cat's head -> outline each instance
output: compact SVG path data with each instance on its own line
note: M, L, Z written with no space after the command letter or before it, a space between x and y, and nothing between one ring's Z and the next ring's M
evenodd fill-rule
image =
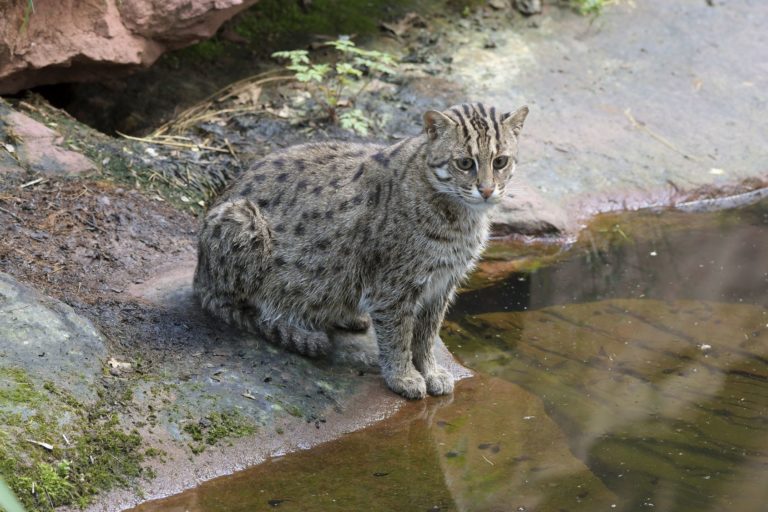
M511 113L498 112L495 108L476 103L458 105L441 112L432 110L424 113L424 127L429 146L427 159L430 184L439 192L445 193L476 207L484 207L499 203L504 195L506 186L515 171L518 148L517 139L529 110L526 105Z

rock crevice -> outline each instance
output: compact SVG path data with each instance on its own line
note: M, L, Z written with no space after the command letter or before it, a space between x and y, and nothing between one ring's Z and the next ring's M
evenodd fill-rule
M101 2L36 0L33 8L26 2L18 2L0 8L0 94L14 93L37 85L102 79L119 71L128 71L150 65L166 51L183 47L211 36L227 20L239 12L254 4L258 0L105 0Z

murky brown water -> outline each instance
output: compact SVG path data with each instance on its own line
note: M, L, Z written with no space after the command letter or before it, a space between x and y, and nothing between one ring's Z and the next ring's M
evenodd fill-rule
M461 296L443 330L444 341L478 376L460 383L453 397L410 404L390 420L314 449L281 457L236 475L211 481L183 494L141 506L136 511L241 511L268 510L305 511L628 511L765 511L768 495L768 203L739 211L719 214L638 214L605 218L585 232L582 242L551 265L528 273L500 273Z

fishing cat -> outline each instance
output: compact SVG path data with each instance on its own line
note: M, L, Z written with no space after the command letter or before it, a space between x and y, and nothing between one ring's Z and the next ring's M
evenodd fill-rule
M218 317L304 355L318 356L331 348L327 332L334 328L365 329L372 323L378 340L381 371L390 389L409 399L452 393L453 377L437 364L432 350L440 325L459 281L475 266L489 235L489 211L500 202L517 163L518 137L529 109L525 106L510 114L482 104L462 104L442 112L429 111L424 114L424 133L389 146L341 142L302 144L269 155L256 163L227 189L206 215L201 232L194 286L204 308Z

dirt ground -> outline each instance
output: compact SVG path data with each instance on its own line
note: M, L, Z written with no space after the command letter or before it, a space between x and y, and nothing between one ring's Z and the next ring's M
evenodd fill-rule
M191 214L178 211L164 202L146 197L138 190L127 190L107 181L100 181L47 177L39 183L22 188L23 179L3 179L0 198L4 209L0 223L0 269L37 289L70 305L104 329L109 338L119 345L128 345L125 326L145 317L140 306L124 297L126 286L151 278L152 270L162 263L167 263L180 254L192 250L197 221ZM141 337L141 329L130 329L131 344L153 345L151 336Z

